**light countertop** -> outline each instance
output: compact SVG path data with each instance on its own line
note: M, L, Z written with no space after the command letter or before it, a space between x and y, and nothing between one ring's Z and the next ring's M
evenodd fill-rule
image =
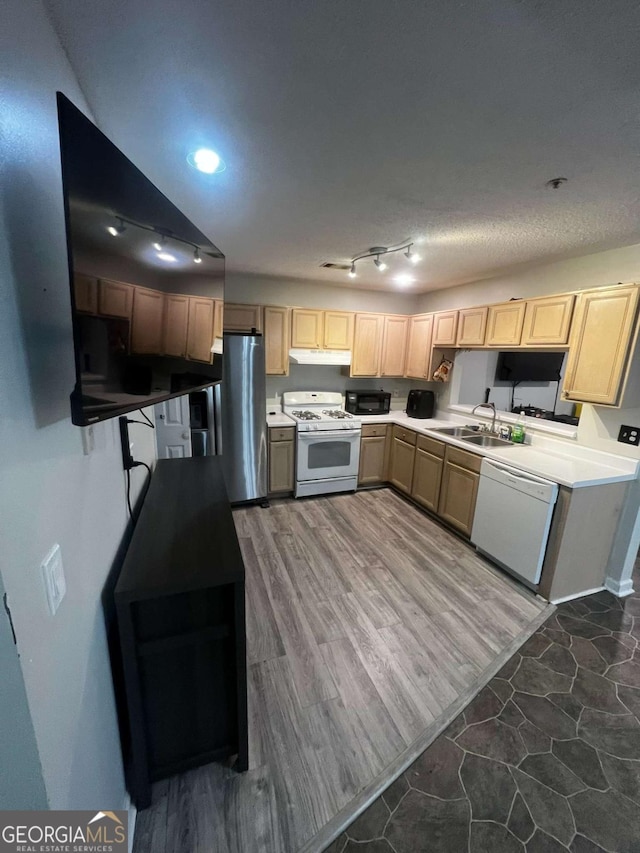
M401 425L455 446L572 488L576 488L635 480L638 474L638 463L633 459L599 451L565 441L544 436L529 436L532 444L514 445L502 448L483 448L472 445L460 439L434 432L440 427L464 424L464 420L447 418L420 419L408 418L405 412L392 411L388 414L361 416L362 424L387 423Z
M295 426L295 422L292 418L280 411L275 411L272 409L267 411L267 426L270 427Z

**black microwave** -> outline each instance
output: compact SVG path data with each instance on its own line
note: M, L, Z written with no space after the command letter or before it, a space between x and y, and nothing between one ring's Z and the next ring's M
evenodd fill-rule
M391 392L364 390L346 390L345 407L346 411L354 415L385 414L390 411Z

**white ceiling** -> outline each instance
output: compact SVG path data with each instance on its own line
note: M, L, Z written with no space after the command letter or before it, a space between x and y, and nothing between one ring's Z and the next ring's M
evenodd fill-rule
M640 242L640 3L630 0L344 0L45 0L99 126L226 253L228 271L261 273L393 290L392 269L382 276L368 261L354 281L341 272L319 270L324 261L344 262L373 245L388 245L407 239L422 240L413 293L482 278L508 268ZM185 156L203 143L216 149L227 163L226 172L206 177L188 167ZM546 188L545 181L562 174L570 182L557 192Z

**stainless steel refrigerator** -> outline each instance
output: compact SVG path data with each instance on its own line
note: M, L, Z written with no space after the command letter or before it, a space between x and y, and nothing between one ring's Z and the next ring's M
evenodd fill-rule
M267 500L267 449L266 394L264 339L261 334L241 333L225 333L223 337L223 376L221 392L222 424L222 462L230 503Z

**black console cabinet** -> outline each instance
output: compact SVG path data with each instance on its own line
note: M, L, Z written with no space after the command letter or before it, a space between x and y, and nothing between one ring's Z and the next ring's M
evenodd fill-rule
M131 742L130 795L140 810L150 805L152 782L204 763L237 755L236 769L247 770L248 762L244 566L226 493L219 456L158 461L115 591Z

